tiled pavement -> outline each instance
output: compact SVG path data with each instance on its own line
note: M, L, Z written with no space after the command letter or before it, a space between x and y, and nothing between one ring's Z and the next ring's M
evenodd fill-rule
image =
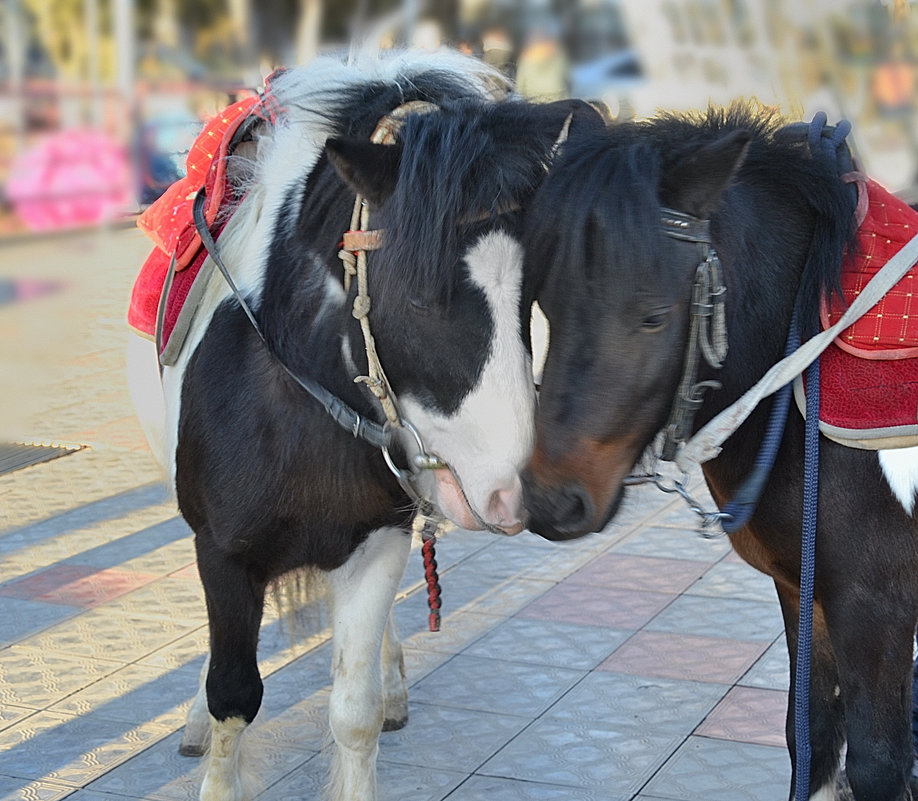
M507 540L480 533L453 532L437 548L444 594L443 631L429 634L419 553L414 550L395 611L407 650L411 701L408 727L380 737L380 797L389 801L772 801L786 797L790 770L782 738L788 676L780 614L771 583L732 555L724 539L704 540L680 500L645 487L631 490L626 509L605 532L576 542L552 544L527 533ZM201 761L177 755L178 739L206 649L206 624L189 532L163 489L132 413L123 379L124 308L131 279L148 246L133 230L0 245L0 276L58 288L0 306L0 364L4 378L0 437L81 443L88 449L0 477L0 800L195 799ZM266 685L264 708L246 736L262 800L317 799L327 770L328 632L314 619L311 634L292 640L273 607L267 610L260 650Z

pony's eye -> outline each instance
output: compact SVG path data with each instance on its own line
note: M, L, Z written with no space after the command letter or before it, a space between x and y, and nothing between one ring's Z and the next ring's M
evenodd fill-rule
M432 312L432 305L428 302L415 296L409 296L408 300L411 305L414 312L421 315L429 316Z
M667 324L671 307L655 309L642 320L640 325L640 329L645 332L656 332L662 329Z

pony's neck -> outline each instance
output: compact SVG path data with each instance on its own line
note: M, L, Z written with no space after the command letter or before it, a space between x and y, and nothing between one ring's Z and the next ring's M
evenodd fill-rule
M722 262L726 287L726 305L728 352L722 371L707 371L702 377L716 379L724 385L721 390L711 392L699 415L699 420L708 419L734 401L749 388L783 356L798 290L811 243L813 227L812 215L800 208L790 211L777 199L745 187L730 189L720 210L712 219L714 245Z

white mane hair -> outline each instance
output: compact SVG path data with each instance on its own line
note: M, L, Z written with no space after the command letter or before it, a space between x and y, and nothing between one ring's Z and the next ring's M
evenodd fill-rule
M221 250L234 256L240 290L258 299L265 270L265 238L275 231L280 208L286 203L285 212L291 224L295 223L299 209L289 205L302 197L306 179L321 155L327 138L334 134L344 103L361 87L379 83L399 87L405 97L409 94L416 76L429 72L440 72L465 85L469 94L497 100L509 95L510 83L500 72L478 60L453 51L442 50L434 52L400 51L374 56L361 54L352 66L332 56L320 57L307 65L288 69L271 81L270 90L280 111L275 127L264 131L259 139L255 162L242 172L247 175L244 198L221 236Z

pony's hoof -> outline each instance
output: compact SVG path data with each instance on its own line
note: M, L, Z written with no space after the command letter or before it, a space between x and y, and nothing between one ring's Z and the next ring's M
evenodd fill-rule
M405 727L408 721L408 717L407 716L397 719L390 718L384 719L382 727L383 732L400 730Z
M206 754L208 749L205 745L197 744L187 744L183 743L179 745L178 752L181 756L190 757L200 757Z

